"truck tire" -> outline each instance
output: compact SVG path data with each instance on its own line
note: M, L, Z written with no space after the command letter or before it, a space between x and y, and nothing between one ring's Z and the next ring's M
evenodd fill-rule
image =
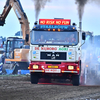
M37 74L33 73L32 72L30 77L31 79L31 83L33 84L37 84L39 80L39 78Z
M81 76L81 70L82 72L81 67L81 59L79 64L80 66L80 73L79 73Z
M79 75L73 75L72 80L73 87L74 86L79 86L79 82L80 84L79 79L80 81Z

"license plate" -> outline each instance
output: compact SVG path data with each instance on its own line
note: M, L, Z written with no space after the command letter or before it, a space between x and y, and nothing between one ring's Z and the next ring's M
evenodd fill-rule
M48 66L48 68L58 68L58 66Z
M61 69L45 69L45 73L61 73Z

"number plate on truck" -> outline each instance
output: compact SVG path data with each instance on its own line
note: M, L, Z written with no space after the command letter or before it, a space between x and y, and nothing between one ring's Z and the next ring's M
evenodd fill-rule
M45 69L45 73L61 73L61 69Z
M48 68L58 68L58 66L48 66Z

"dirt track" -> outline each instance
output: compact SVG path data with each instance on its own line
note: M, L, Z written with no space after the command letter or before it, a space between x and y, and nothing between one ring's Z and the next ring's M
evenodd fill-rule
M98 86L75 86L59 85L49 85L37 84L35 85L30 83L29 79L29 75L28 77L23 76L19 77L14 76L10 77L4 76L6 77L0 77L0 100L87 100L85 99L90 100L100 100L100 87Z

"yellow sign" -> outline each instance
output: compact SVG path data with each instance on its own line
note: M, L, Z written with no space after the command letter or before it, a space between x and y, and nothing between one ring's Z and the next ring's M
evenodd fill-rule
M58 68L58 66L48 66L48 68Z

